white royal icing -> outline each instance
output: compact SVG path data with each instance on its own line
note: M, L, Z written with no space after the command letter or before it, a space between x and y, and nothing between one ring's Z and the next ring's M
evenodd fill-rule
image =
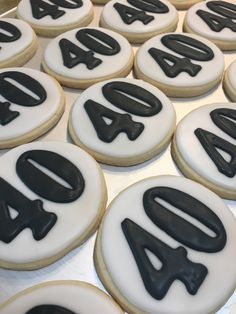
M224 19L226 19L226 17L222 16L222 15L208 8L205 1L198 3L191 7L187 12L185 17L187 25L191 28L193 32L198 34L209 39L222 41L232 43L236 41L236 32L229 28L225 27L219 32L213 31L208 25L196 12L199 10L203 10L210 13L220 17ZM234 0L232 1L228 0L226 1L224 0L225 3L231 3L235 5L236 8L236 4ZM234 21L236 27L236 22L232 19L232 21ZM208 1L206 2L210 2L212 1Z
M103 155L118 158L128 158L146 154L172 133L175 125L175 111L169 99L160 91L152 85L140 80L128 79L114 79L99 83L98 83L85 90L78 98L71 111L71 124L76 137L78 137L83 144L91 150ZM162 107L160 112L152 116L147 117L139 116L118 108L106 99L103 94L101 88L106 84L113 81L125 82L139 86L147 90L160 100ZM129 114L135 122L143 123L145 128L135 141L129 140L125 132L121 132L112 142L108 143L100 140L92 123L84 107L84 103L90 99L118 113L125 114ZM139 102L144 103L144 101L137 99ZM127 97L134 98L132 97L127 94Z
M124 312L116 305L114 301L98 288L92 285L83 282L71 281L56 281L54 282L48 282L28 289L19 295L16 295L16 298L11 301L11 298L8 304L1 310L1 314L13 314L11 313L23 314L35 307L41 305L57 305L74 312L74 313L87 314L93 314L97 312L105 314L120 314Z
M164 314L194 314L213 313L221 304L225 302L235 287L236 270L234 261L236 257L235 240L236 235L235 220L232 214L220 198L209 190L199 184L182 177L166 176L159 176L146 179L133 185L124 191L114 199L106 216L103 223L101 233L101 248L103 259L110 277L115 286L126 299L143 313ZM220 252L212 253L197 251L186 246L187 254L188 259L195 263L201 263L208 269L208 273L195 295L189 294L184 284L179 280L175 280L170 287L163 299L159 300L152 297L147 291L144 285L133 255L121 227L121 222L126 218L130 219L147 231L172 248L183 247L182 243L176 240L154 224L150 218L146 215L143 205L143 196L144 192L153 187L170 187L185 192L200 201L214 211L222 222L226 231L227 239L225 247ZM198 227L212 237L213 233L196 219L184 213L174 206L158 198L158 201L164 206L181 217ZM161 268L162 263L150 252L146 251L152 263L157 270Z
M30 107L18 105L10 102L10 111L17 111L21 114L17 117L6 125L0 125L0 142L2 141L11 140L17 137L23 136L28 133L29 133L42 125L52 118L57 113L59 108L62 104L62 90L58 88L60 86L51 77L44 73L39 71L28 68L5 68L0 70L0 74L6 72L11 71L15 71L29 75L31 77L42 85L46 92L47 96L43 103L36 106ZM11 81L12 84L18 86L20 90L24 91L25 93L30 94L30 91L26 89L23 85L20 86L15 83ZM7 98L6 100L0 93L0 102L8 102Z
M84 63L77 64L75 67L69 68L63 65L63 61L61 51L59 47L59 41L64 38L69 40L76 45L86 51L89 51L89 49L77 40L75 36L78 30L83 29L83 28L76 29L72 30L60 35L51 41L48 45L45 51L44 55L44 59L46 64L51 70L60 75L64 77L81 80L85 79L93 79L100 78L114 74L120 71L125 68L129 64L133 54L132 48L128 41L124 37L119 34L109 30L102 28L93 27L88 29L96 29L110 36L114 39L119 43L121 49L117 54L109 56L110 55L105 55L95 52L94 55L95 58L98 58L103 62L91 70L88 69Z
M236 74L235 76L236 70L236 60L234 61L233 61L230 65L227 70L227 77L230 85L236 93Z
M184 58L184 56L180 54L175 52L168 48L161 42L161 38L167 34L162 35L158 35L152 38L140 47L136 55L137 66L142 73L151 79L160 83L176 87L198 87L210 83L214 81L218 78L223 75L224 67L224 57L221 51L214 44L207 40L199 36L190 34L185 34L179 33L181 35L194 38L201 42L205 44L213 50L214 56L212 60L207 61L203 61L191 60L191 62L202 67L202 69L198 72L196 76L191 77L188 73L184 72L179 73L176 77L172 78L167 76L159 65L149 53L148 50L153 47L164 51L180 58ZM178 33L172 33L177 35Z
M191 112L178 124L175 135L176 137L176 143L178 151L187 164L191 167L192 170L206 180L220 187L236 191L236 176L231 177L231 178L218 171L216 166L203 147L194 132L197 128L201 128L214 134L220 137L234 145L236 145L236 140L219 128L212 120L210 116L210 112L218 108L230 108L235 110L236 104L232 103L221 103L217 104L212 104L203 106ZM228 157L222 151L222 156L228 161L229 161Z
M82 0L83 5L78 8L66 8L59 6L58 7L59 10L65 11L65 14L58 18L54 19L49 15L43 17L39 19L34 18L32 14L32 10L30 0L21 0L17 8L17 12L19 16L31 24L35 26L46 27L60 27L67 26L71 24L79 23L82 20L89 14L92 12L93 8L92 4L90 0ZM51 5L55 6L56 5L48 0L42 0Z
M57 220L55 224L44 238L38 241L33 238L32 230L28 228L19 233L10 243L5 243L0 240L0 260L9 263L32 263L39 260L47 259L61 252L85 234L87 229L90 228L92 223L97 220L101 209L101 205L105 198L105 191L103 178L100 169L94 159L83 150L71 144L59 142L36 142L24 145L11 150L0 158L0 176L11 185L22 193L31 200L42 199L44 211L55 213L57 216ZM84 190L78 199L72 202L66 203L57 203L40 197L24 184L16 172L16 162L20 155L28 150L44 150L56 153L67 159L77 167L83 176L85 184ZM44 167L44 172L54 179L53 174Z
M158 32L167 27L171 24L178 19L178 15L177 11L173 5L166 1L160 1L168 7L169 12L163 13L155 13L142 10L149 16L155 17L154 19L146 25L139 20L134 21L133 23L129 24L124 23L119 13L114 7L114 3L119 3L124 5L135 9L140 11L140 9L131 4L126 0L110 0L104 7L101 16L106 24L118 31L132 33L144 34L155 31Z
M4 62L22 52L26 49L31 45L34 38L34 32L32 28L26 22L19 20L11 18L1 18L0 21L4 21L11 24L17 28L21 32L21 36L15 41L9 42L1 42L0 40L0 63ZM6 34L10 35L4 30L0 29L0 33Z

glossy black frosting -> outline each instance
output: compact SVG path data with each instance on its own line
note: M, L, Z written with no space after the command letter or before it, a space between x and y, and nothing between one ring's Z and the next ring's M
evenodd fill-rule
M206 5L211 11L211 12L203 10L197 10L196 13L209 27L212 31L216 32L220 32L224 29L227 28L233 31L234 32L236 32L236 4L231 3L224 1L210 1L206 3Z
M30 1L32 14L34 18L39 20L40 19L44 18L46 16L51 16L51 18L55 20L58 19L65 14L65 11L64 10L60 10L58 5L50 4L50 3L43 0L28 0Z
M174 78L182 72L188 73L191 77L195 77L202 70L202 66L198 64L194 64L191 60L204 61L209 61L214 58L214 54L211 48L206 45L198 40L194 38L185 35L177 34L167 34L169 35L164 35L161 39L162 44L172 51L184 57L183 58L162 50L156 47L149 48L148 52L152 57L159 65L167 77Z
M205 279L208 273L207 267L202 264L193 262L189 260L187 247L193 250L202 251L211 254L222 250L226 246L227 236L223 224L216 214L207 206L192 196L180 190L165 186L151 187L143 193L143 207L145 212L150 219L150 221L162 230L169 236L176 241L182 243L187 248L180 246L173 248L143 228L134 221L128 218L124 219L121 223L121 227L134 257L145 287L149 294L154 298L158 300L162 300L175 280L180 280L185 286L189 294L195 295ZM153 265L147 253L148 251L154 254L161 263L161 267L157 268ZM214 233L213 237L194 224L195 219ZM178 214L178 211L182 211L194 220L189 220ZM177 209L177 215L174 209Z
M122 132L126 133L129 139L133 141L141 134L145 126L141 123L133 121L131 116L128 114L121 114L102 105L92 100L85 101L84 107L96 131L97 135L99 139L107 143L111 142ZM107 124L103 118L108 118L112 123Z
M75 312L68 309L64 307L58 305L44 304L43 305L39 305L35 307L34 307L25 313L26 314L79 314L79 312L75 313Z
M100 65L103 61L99 58L94 56L95 52L102 55L111 56L119 53L121 48L118 42L113 38L109 35L102 31L90 28L85 28L78 31L75 36L77 40L90 50L85 50L80 47L69 40L65 38L60 39L59 43L59 47L61 52L63 63L67 68L72 68L81 63L85 64L90 71Z
M77 200L83 192L85 187L85 181L79 169L74 164L64 157L52 151L38 150L31 150L24 153L17 159L16 166L16 170L17 174L24 183L27 186L38 195L48 200L58 203L68 203ZM49 170L67 183L70 187L68 188L55 180L49 175L40 170L37 165ZM37 164L32 164L32 161Z
M19 39L22 35L21 31L14 25L6 21L2 20L1 19L0 24L0 42L13 42ZM1 30L6 31L4 32L1 31ZM7 34L5 33L6 32L7 32ZM1 46L0 48L1 50Z
M81 0L69 0L71 1L65 0L51 0L47 1L41 0L30 0L32 14L35 19L41 19L49 15L53 19L57 19L64 15L66 13L65 11L60 9L60 7L63 8L74 9L79 8L83 6L83 1Z
M7 243L9 243L16 238L19 233L26 228L31 229L34 239L38 241L44 238L52 228L55 224L57 220L57 216L53 213L48 212L44 210L42 201L38 199L32 200L28 198L10 184L0 177L0 241ZM10 214L9 207L15 209L18 213L16 218L12 219Z
M177 241L194 250L212 253L222 250L226 243L226 233L223 224L216 214L207 206L195 198L179 190L168 187L155 187L146 191L143 196L143 203L144 209L148 217L153 221L155 225L159 227ZM210 236L192 223L182 218L161 204L158 199L162 200L173 206L179 210L187 214L201 223L215 234L215 237Z
M198 290L205 278L208 272L207 268L203 265L199 263L194 263L189 260L187 256L187 251L184 247L180 246L176 248L172 248L157 238L130 219L126 218L121 224L122 229L134 257L141 276L145 287L149 294L154 298L161 301L164 298L172 284L176 280L180 280L185 286L188 292L193 295L197 293ZM147 254L146 250L150 251L159 259L162 264L161 269L156 269L151 262Z
M41 104L46 100L47 96L46 91L42 85L32 77L24 73L15 71L8 71L0 73L0 93L8 102L0 102L0 125L6 125L19 116L21 112L9 110L11 103L15 104L20 106L29 107L37 106ZM23 85L21 86L24 87L35 94L35 97L25 91L15 84Z
M112 81L102 86L103 97L116 107L129 113L137 116L146 117L152 116L159 113L162 109L162 104L158 98L142 87L131 83L119 81ZM119 113L96 102L90 99L85 102L84 107L96 131L99 138L103 141L109 143L115 139L119 133L123 132L127 134L128 138L133 141L141 134L145 127L144 124L133 120L131 115L124 113ZM106 123L105 118L109 119L111 123Z
M202 146L217 168L219 172L232 179L236 174L236 145L225 139L207 130L201 128L197 128L194 132L200 142ZM236 139L236 110L228 108L219 108L210 112L210 116L214 124L220 129L234 139ZM226 160L220 152L219 150L226 152L230 156L230 160Z

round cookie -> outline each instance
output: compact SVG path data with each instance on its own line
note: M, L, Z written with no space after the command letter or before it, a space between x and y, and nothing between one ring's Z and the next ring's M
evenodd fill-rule
M45 133L55 125L59 120L64 112L65 102L63 90L56 80L50 77L46 74L39 71L28 68L7 68L3 69L0 69L0 149L10 148L31 141Z
M216 44L220 49L225 50L236 50L236 2L233 0L221 1L217 1L206 1L197 4L191 7L187 12L185 16L184 25L184 31L197 34L202 36L210 40Z
M42 65L45 71L57 79L62 84L65 86L84 89L93 84L100 81L115 77L124 77L129 73L133 65L133 51L131 46L127 40L119 34L109 30L101 28L94 27L92 28L85 28L75 29L60 35L49 43L45 51Z
M10 314L14 313L21 314L37 314L41 313L46 314L74 314L78 313L83 314L92 314L96 313L109 314L124 314L120 307L105 293L96 287L86 282L71 280L65 280L61 281L53 281L40 284L27 289L15 295L2 305L0 307L1 314Z
M105 209L106 203L106 189L103 174L99 166L91 156L81 149L71 144L59 142L36 142L24 145L9 151L0 158L0 183L1 187L0 224L0 267L9 269L24 270L36 269L51 264L88 239L97 227Z
M127 38L131 43L142 43L155 35L162 33L170 32L176 29L178 21L178 13L174 6L166 1L155 1L127 0L111 0L103 8L100 18L100 26L116 31Z
M95 84L87 89L78 97L71 110L69 125L70 134L74 142L86 150L99 161L108 164L123 166L133 165L149 159L162 151L169 143L175 128L175 111L169 99L160 91L151 85L141 80L129 79L115 79Z
M201 1L203 0L169 0L169 2L173 4L178 10L185 10L189 8L196 3L200 2Z
M53 37L71 29L88 25L92 21L93 17L93 6L90 0L21 0L17 7L17 17L24 20L30 24L34 29L37 34L48 37Z
M167 176L147 178L135 184L120 193L112 202L103 220L98 233L94 255L96 269L100 278L107 289L118 302L128 313L177 314L199 314L212 313L222 306L234 291L236 284L236 270L235 266L236 250L235 244L236 230L236 224L234 216L218 196L198 183L181 177Z
M232 62L225 72L224 76L223 85L224 90L231 100L236 102L236 74L235 76L236 70L236 60Z
M220 81L224 71L224 57L221 51L211 42L197 35L177 33L168 33L170 34L158 35L149 40L139 48L135 58L135 72L136 76L148 82L161 89L166 95L174 97L190 97L200 95L208 91Z
M185 117L181 121L178 125L175 134L172 147L172 156L183 174L188 177L203 184L224 198L236 200L236 103L217 103L203 106L191 112Z
M11 18L0 18L0 68L12 66L21 66L25 64L35 53L38 45L36 36L32 28L26 22Z

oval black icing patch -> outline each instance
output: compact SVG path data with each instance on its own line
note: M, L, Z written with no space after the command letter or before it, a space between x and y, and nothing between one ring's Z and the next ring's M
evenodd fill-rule
M152 116L160 112L162 108L162 104L161 104L160 100L151 93L145 89L140 86L125 82L114 81L104 85L102 88L102 91L105 98L117 107L128 112L136 115L145 117ZM133 99L132 97L137 98ZM144 103L140 102L143 101Z
M143 196L143 201L144 209L147 215L156 225L178 241L191 248L198 251L201 251L210 253L220 251L223 249L226 243L226 233L223 225L220 220L214 212L204 204L195 198L181 191L168 187L155 187L146 191ZM192 217L196 219L213 232L216 236L210 236L192 223L188 222L187 220L182 218L161 204L158 200L158 198L164 201Z
M0 42L12 42L18 40L22 35L21 31L14 25L8 22L1 20L0 23ZM2 32L1 30L2 30L8 33L8 34Z
M47 93L42 85L32 77L24 73L15 71L8 71L0 73L0 94L9 101L15 104L27 107L30 107L39 105L45 101L47 97ZM28 91L30 91L36 95L32 96ZM19 84L21 87L16 86Z
M85 186L84 178L79 170L74 164L64 157L54 152L42 150L32 150L24 153L19 157L16 163L16 171L21 180L33 191L45 199L58 203L67 203L72 202L79 198L82 193L83 193ZM59 182L48 174L40 170L40 166L47 169L65 182L70 187L67 187Z
M198 40L194 38L187 36L179 34L168 34L170 35L165 35L161 38L161 42L167 47L173 51L188 58L199 61L209 61L213 59L214 58L214 54L211 48L206 45Z
M50 305L44 304L46 305L41 305L34 307L25 313L26 314L79 314L78 312L76 313L75 312L68 309L64 307L57 305Z

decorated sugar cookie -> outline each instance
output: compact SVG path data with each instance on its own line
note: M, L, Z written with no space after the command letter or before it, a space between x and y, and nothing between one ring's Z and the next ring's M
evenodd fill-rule
M208 91L218 83L222 77L224 69L224 57L219 48L209 41L197 35L177 33L168 33L170 34L158 35L152 38L142 45L136 54L135 61L135 70L136 76L154 85L162 90L166 95L174 97L190 97L200 95Z
M85 88L97 82L114 77L125 77L130 71L133 64L133 51L131 46L127 40L119 34L106 29L95 27L88 27L73 30L60 35L49 43L45 51L42 64L45 71L57 79L63 85L76 88Z
M111 0L105 5L101 14L100 21L101 26L116 31L126 37L131 42L136 43L140 43L144 42L155 35L162 33L173 31L176 29L178 21L178 14L176 9L167 1L153 1L131 0Z
M0 68L12 66L21 66L25 64L35 53L37 48L37 39L35 34L33 30L28 23L16 19L10 18L0 18Z
M223 1L213 0L201 2L191 7L187 12L185 18L184 25L184 29L186 32L193 33L200 35L210 40L223 50L236 50L236 2L232 0Z
M47 265L57 260L74 248L82 243L96 230L106 205L106 189L103 175L98 165L90 155L74 145L60 142L36 142L23 145L9 151L0 158L0 195L1 199L0 208L0 267L12 269L36 269Z
M77 27L87 26L93 19L93 8L92 4L90 0L21 0L17 8L17 17L26 21L33 27L37 34L45 36L50 37L56 36L61 33Z
M0 70L0 148L10 148L31 141L45 133L55 125L59 120L64 111L65 102L63 90L57 82L46 74L39 71L27 68L5 68Z
M139 163L152 157L160 152L168 145L175 127L175 111L169 99L160 91L151 85L141 80L127 79L114 79L107 81L98 83L88 88L79 96L71 110L69 125L69 131L75 143L85 149L98 160L105 163L116 165L123 165L127 166Z
M15 295L2 305L0 307L1 314L10 314L14 313L21 314L78 314L76 313L85 314L92 314L96 313L109 314L120 314L124 313L118 305L105 293L96 287L86 282L67 280L61 281L53 281L40 284L27 289Z
M236 284L236 270L235 266L236 250L235 244L236 230L236 222L232 213L218 196L198 183L181 177L167 176L159 176L145 179L129 187L120 193L111 203L100 227L96 243L94 255L96 269L100 278L108 291L128 313L177 314L196 314L215 313L218 308L222 306L234 291Z
M196 3L200 2L201 1L203 0L169 0L169 2L173 4L178 10L185 10L189 8Z
M184 175L203 184L217 193L222 197L230 199L236 199L236 103L220 103L218 104L212 104L203 106L191 112L178 124L174 138L172 149L172 156L180 169Z
M236 59L235 61L231 63L227 70L225 72L223 84L224 90L231 100L236 102Z

